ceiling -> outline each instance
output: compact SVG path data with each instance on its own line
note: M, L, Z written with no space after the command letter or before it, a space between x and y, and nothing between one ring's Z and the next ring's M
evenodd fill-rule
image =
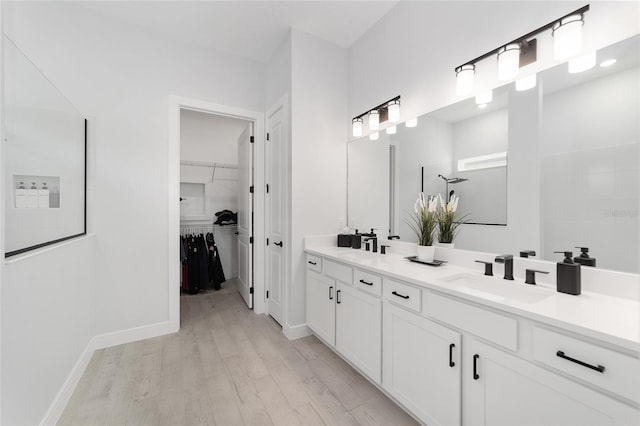
M85 1L76 3L86 9L181 41L219 50L264 63L268 61L285 38L290 28L299 29L345 48L349 47L391 9L398 1L237 1L211 1Z

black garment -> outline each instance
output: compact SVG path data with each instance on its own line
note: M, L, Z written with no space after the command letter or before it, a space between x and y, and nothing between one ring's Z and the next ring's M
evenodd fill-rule
M214 290L220 290L222 282L226 281L221 262L219 253L214 237L212 233L207 233L206 238L207 245L209 252L208 264L209 270L209 275L210 281L213 286Z
M188 250L187 254L188 278L188 285L187 292L190 294L196 294L199 290L199 256L196 238L193 236L187 237L187 244Z
M201 234L196 237L197 242L198 254L198 261L199 289L206 289L209 282L208 259L208 254L207 247L204 235Z
M237 224L237 212L235 213L230 210L225 209L216 213L215 214L217 218L214 224L219 225L224 225Z

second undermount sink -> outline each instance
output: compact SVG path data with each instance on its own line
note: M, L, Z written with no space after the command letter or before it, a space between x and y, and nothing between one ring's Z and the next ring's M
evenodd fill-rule
M553 292L548 289L527 284L521 282L504 280L498 277L488 277L476 275L468 273L461 273L442 278L441 281L462 292L489 300L500 302L516 301L522 303L536 303L553 295Z

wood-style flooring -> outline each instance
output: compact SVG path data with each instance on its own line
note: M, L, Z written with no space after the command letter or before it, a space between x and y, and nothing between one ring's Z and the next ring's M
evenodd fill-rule
M81 380L60 419L59 425L289 425L416 425L415 421L339 357L313 336L291 341L284 337L278 324L268 316L255 314L247 308L232 282L227 282L227 288L220 291L181 297L181 329L178 333L104 349L95 352Z

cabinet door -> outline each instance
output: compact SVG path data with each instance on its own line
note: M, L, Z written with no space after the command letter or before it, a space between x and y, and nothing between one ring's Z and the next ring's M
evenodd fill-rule
M467 369L469 377L465 377L465 384L470 386L471 419L464 422L475 425L551 425L555 426L572 425L624 425L637 424L638 418L637 410L605 395L502 351L472 339L469 346L470 351L464 353L471 368Z
M335 304L336 288L334 280L313 271L307 270L307 324L316 334L319 337L329 344L335 347Z
M380 384L381 376L381 364L382 308L382 301L378 298L364 293L352 287L338 283L339 293L336 297L336 349L370 378Z
M383 387L423 422L430 425L461 425L461 375L460 354L461 338L460 334L420 316L385 302L384 307L383 334Z

